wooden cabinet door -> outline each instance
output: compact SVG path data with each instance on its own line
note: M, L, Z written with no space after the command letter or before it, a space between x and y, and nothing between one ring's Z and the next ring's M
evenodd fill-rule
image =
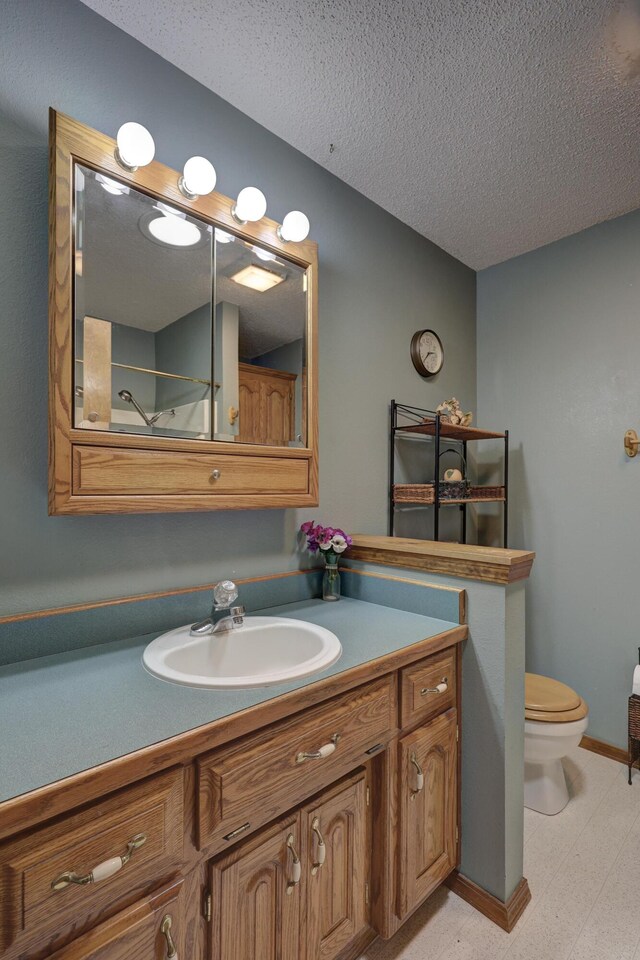
M306 960L331 960L357 939L368 925L368 913L367 896L369 835L366 800L366 778L363 772L335 789L330 789L321 795L316 803L307 805L302 811L303 851L303 863L306 876Z
M457 712L452 709L405 737L399 742L399 802L400 828L398 914L402 919L435 889L455 867L457 849Z
M210 877L212 900L212 919L211 960L299 960L300 938L300 880L301 874L299 817L297 813L274 827L263 831L211 864Z
M265 442L271 445L287 445L293 437L293 384L291 380L283 379L274 375L264 379L262 386L262 398L264 422Z
M184 955L185 933L182 910L178 898L183 881L179 880L171 885L154 893L106 921L49 956L49 960L138 960L176 960Z

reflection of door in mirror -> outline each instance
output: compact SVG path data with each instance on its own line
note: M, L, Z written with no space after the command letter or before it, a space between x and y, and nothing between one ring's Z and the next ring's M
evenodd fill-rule
M306 417L305 386L307 303L305 270L267 250L216 229L216 294L215 379L220 386L216 396L215 439L278 446L300 446L306 443Z
M212 229L209 225L135 190L130 186L78 165L75 172L75 284L74 425L80 428L162 436L210 439L212 428Z

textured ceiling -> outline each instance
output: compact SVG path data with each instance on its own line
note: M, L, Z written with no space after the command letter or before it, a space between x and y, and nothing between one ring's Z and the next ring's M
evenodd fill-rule
M91 7L470 266L482 268L640 206L640 0L337 0L84 0Z

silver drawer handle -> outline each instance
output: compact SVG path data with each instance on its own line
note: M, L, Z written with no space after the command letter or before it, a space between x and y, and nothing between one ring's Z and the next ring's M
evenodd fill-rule
M312 832L317 836L317 853L315 862L313 863L311 873L315 876L326 861L326 847L324 839L320 829L320 819L316 816L312 822Z
M143 846L147 839L146 834L138 834L128 842L125 854L108 859L94 867L88 874L81 876L73 871L68 871L62 874L51 883L51 888L56 891L61 890L72 884L81 885L94 884L109 878L116 873L129 862L135 850Z
M286 888L286 894L291 895L295 887L301 881L301 862L294 846L295 840L293 834L289 834L287 841L287 846L292 856L292 877Z
M167 914L162 919L160 930L166 941L167 950L166 955L167 960L178 960L177 949L171 933L172 919L171 915Z
M340 734L335 734L330 738L330 742L320 747L317 751L303 752L299 752L295 758L296 764L300 764L310 760L325 759L335 751L340 738Z
M424 784L424 774L416 758L415 753L412 753L410 757L411 762L415 768L417 773L416 780L416 787L412 789L412 796L422 791Z
M220 470L216 468L212 471L211 475L211 479L216 480L220 479L221 474Z
M441 694L447 692L448 688L448 677L443 677L440 683L436 687L432 688L425 688L427 687L421 689L421 696L424 696L428 694Z

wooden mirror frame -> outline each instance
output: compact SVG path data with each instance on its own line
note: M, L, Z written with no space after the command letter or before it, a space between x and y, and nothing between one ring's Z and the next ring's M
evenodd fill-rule
M317 339L318 309L317 244L309 240L290 244L277 239L277 222L266 218L240 227L231 214L232 199L216 192L188 201L178 189L178 172L156 161L129 173L114 160L116 141L52 109L50 113L49 260L49 514L54 515L196 511L314 506L318 505L318 358ZM307 270L306 382L302 405L306 407L306 447L294 448L222 441L149 436L76 428L73 423L74 305L75 261L74 234L74 170L76 163L116 177L149 196L167 202L245 240L255 242Z

